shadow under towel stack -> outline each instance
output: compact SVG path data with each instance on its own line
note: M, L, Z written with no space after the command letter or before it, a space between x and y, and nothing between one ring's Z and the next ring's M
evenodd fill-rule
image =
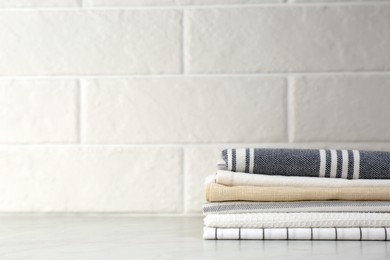
M205 217L203 238L207 239L310 240L390 240L390 152L346 150L283 149L269 149L246 148L222 150L222 161L218 165L219 170L206 180L206 198L208 203L202 207Z

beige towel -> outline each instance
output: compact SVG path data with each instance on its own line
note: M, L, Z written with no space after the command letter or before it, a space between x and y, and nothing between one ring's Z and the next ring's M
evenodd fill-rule
M206 186L206 198L208 202L237 201L267 201L271 202L286 201L298 201L337 200L360 201L390 201L390 188L378 187L343 187L339 188L303 187L267 187L245 186L235 186L231 187L213 183L211 183Z

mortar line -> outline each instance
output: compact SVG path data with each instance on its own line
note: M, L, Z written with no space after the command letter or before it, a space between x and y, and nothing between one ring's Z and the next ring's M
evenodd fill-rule
M182 35L181 36L181 74L186 74L186 59L187 61L186 52L186 23L186 12L184 8L182 11L182 12L181 31Z
M293 80L290 75L290 77L287 77L287 117L288 123L287 121L288 129L287 133L288 137L288 142L291 143L293 142L294 130L295 130L294 121L294 115L295 117L294 110L294 95L293 97L294 89Z
M186 212L186 206L185 208L186 202L186 152L184 147L180 148L182 149L182 214L185 214Z
M195 143L191 144L185 143L157 144L88 144L84 143L82 146L86 148L184 148L211 147L209 148L223 147L246 146L250 147L263 146L261 147L290 146L294 145L296 146L303 145L311 146L336 145L340 146L363 145L371 146L369 145L377 145L390 146L390 140L378 141L349 141L308 141L300 142L300 141L292 143L284 142L275 142L237 143ZM75 143L65 144L67 143L59 144L60 143L54 144L0 144L0 148L80 148L80 143Z
M8 217L12 216L19 217L27 217L25 216L32 217L55 217L59 216L64 217L106 217L110 216L121 217L202 217L203 215L201 212L197 213L189 213L185 214L177 213L163 213L158 212L154 213L152 212L148 213L142 212L138 213L129 211L94 211L90 212L86 211L50 211L52 212L41 211L33 212L17 211L11 212L0 212L0 217Z
M60 79L121 79L144 78L184 78L189 77L210 78L221 77L219 78L230 77L278 77L301 76L313 76L311 77L320 76L371 76L390 75L390 71L345 71L343 72L297 72L275 73L214 73L202 73L180 74L182 73L174 74L135 74L113 75L45 75L38 75L30 76L32 75L4 76L0 76L0 80L3 79Z
M79 81L79 143L80 145L84 144L84 118L83 114L84 114L83 102L84 96L83 83L81 79L77 80Z
M225 5L221 4L199 5L157 5L129 6L86 6L83 0L82 3L82 7L76 7L70 6L68 7L64 6L60 7L3 7L0 11L67 11L90 10L108 10L106 11L115 10L179 10L184 8L187 9L212 9L245 8L268 7L285 7L300 6L298 7L307 6L356 6L389 5L390 3L386 1L351 1L329 2L325 1L312 3L313 2L297 2L287 1L276 3L268 3L246 4L227 4Z

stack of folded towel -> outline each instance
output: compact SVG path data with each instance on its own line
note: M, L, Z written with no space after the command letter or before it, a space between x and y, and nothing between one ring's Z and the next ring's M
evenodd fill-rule
M208 202L203 208L205 218L204 239L258 239L262 240L275 239L302 240L390 240L390 152L346 150L282 149L247 149L229 149L222 151L223 162L219 166L220 170L206 181L206 198Z

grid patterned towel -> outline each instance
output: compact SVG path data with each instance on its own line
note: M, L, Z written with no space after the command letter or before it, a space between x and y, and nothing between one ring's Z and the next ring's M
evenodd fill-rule
M265 213L269 212L273 213L282 212L286 213L291 212L386 212L390 213L390 202L382 201L303 201L299 202L280 202L276 203L272 202L220 202L208 203L203 205L203 211L204 215L215 214L221 214L252 213Z
M296 228L301 227L351 227L390 227L390 213L372 213L350 212L332 212L328 213L320 212L304 212L302 213L252 213L230 214L213 214L207 215L204 219L204 225L208 227L235 228L288 228L292 227Z
M316 201L333 200L362 201L390 201L390 188L384 187L343 187L339 188L309 187L287 187L283 186L279 187L236 186L230 187L214 183L206 185L206 198L208 202L239 201L267 201L271 202L290 201Z
M366 240L379 241L390 241L390 228L386 227L376 228L362 228L358 227L354 228L339 228L335 227L327 228L254 228L224 228L204 227L203 234L203 239L216 240L358 240L362 241Z
M390 179L390 152L369 151L347 150L326 150L322 149L318 150L312 149L270 149L248 148L241 149L227 149L222 151L222 158L225 163L222 167L223 169L236 172L255 173L271 175L303 176L354 179Z

